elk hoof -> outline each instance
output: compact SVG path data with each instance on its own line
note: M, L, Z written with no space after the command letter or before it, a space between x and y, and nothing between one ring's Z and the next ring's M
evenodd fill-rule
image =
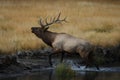
M88 68L89 65L88 64L84 67L87 68Z
M49 62L51 68L53 66L52 63L53 62Z
M49 63L51 68L52 67L53 67L52 63Z
M101 69L97 66L96 65L97 70L99 70Z

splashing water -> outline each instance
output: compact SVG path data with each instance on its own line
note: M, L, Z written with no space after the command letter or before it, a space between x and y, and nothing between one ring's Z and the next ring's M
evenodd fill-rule
M100 67L100 70L97 70L96 67L91 67L85 68L85 65L81 65L77 63L73 60L67 60L63 62L67 64L72 67L71 68L71 69L78 72L79 71L91 71L104 72L120 72L120 67Z

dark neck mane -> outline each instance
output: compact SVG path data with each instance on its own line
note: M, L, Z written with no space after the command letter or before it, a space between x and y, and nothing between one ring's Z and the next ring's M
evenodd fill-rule
M42 40L48 45L52 47L52 44L57 34L58 33L47 31L43 33Z

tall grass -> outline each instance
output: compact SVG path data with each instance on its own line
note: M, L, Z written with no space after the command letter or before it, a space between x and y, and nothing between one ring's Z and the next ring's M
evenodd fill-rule
M112 1L114 2L107 0L110 2L100 3L103 1L99 2L94 1L96 0L90 1L84 0L68 0L42 0L0 0L0 53L13 53L19 50L37 49L46 46L44 43L33 34L32 35L31 30L30 28L34 26L39 26L38 21L40 17L45 18L50 16L54 17L55 16L60 12L62 13L61 17L65 17L67 16L68 23L58 24L56 24L50 27L51 32L52 31L59 32L64 32L70 34L79 38L82 38L88 40L95 45L108 46L114 46L120 43L120 2Z

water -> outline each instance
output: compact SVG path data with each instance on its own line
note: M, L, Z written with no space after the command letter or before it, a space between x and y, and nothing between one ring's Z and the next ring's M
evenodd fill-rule
M118 72L103 72L89 71L77 71L77 72L76 76L71 80L120 80L120 73ZM29 74L18 76L12 77L8 77L0 79L1 80L58 80L56 76L54 71L52 70L46 70L44 71L36 72Z
M76 73L75 77L72 79L70 80L120 80L120 67L100 67L100 70L95 69L97 68L91 67L93 68L87 68L86 70L85 66L79 66L72 60L65 60L67 64L69 64L71 66L72 70L74 70ZM49 68L38 69L34 69L30 72L26 72L22 74L6 74L1 76L0 74L0 80L60 80L56 75L55 70L54 72L54 68L47 67ZM40 61L36 60L38 61L36 62L42 62ZM32 61L33 63L33 60Z

